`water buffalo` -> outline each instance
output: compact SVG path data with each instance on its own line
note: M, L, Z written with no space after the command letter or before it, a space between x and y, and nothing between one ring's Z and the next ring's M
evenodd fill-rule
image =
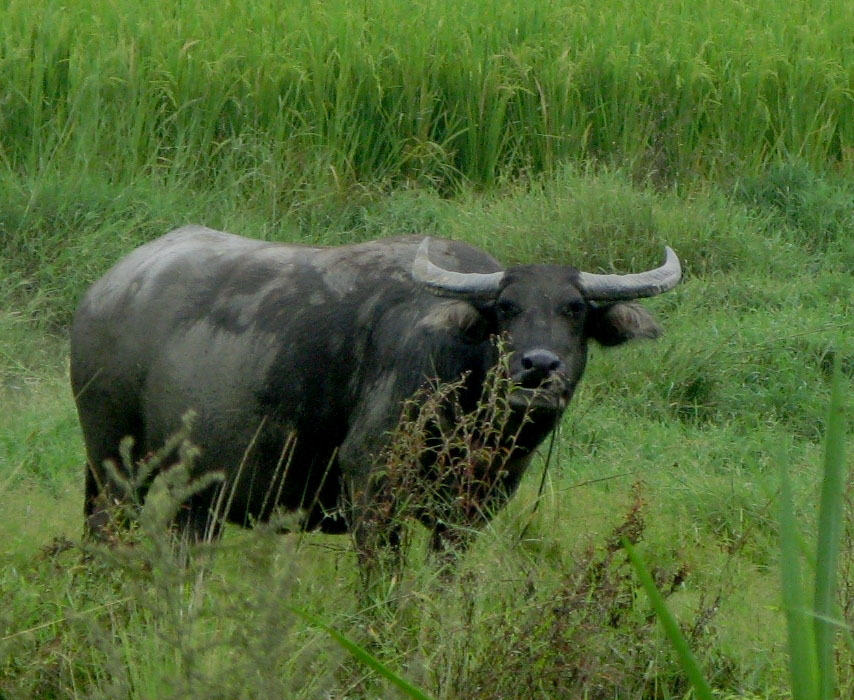
M86 529L96 535L106 530L110 505L128 498L104 466L108 460L121 469L120 440L133 437L132 462L137 464L174 434L187 410L196 412L190 440L201 450L194 466L195 474L223 473L230 497L215 517L216 486L194 494L177 515L183 530L198 538L224 520L245 524L267 520L275 509L303 512L302 529L353 533L366 551L371 541L363 515L381 490L376 461L401 417L402 405L429 381L461 382L458 405L472 409L480 398L485 377L498 360L495 337L507 339L510 410L522 416L508 457L491 477L501 496L481 511L485 519L513 492L535 449L558 423L585 369L589 338L609 347L636 338L655 338L661 330L651 315L632 300L665 292L676 285L681 275L679 260L669 247L662 267L638 274L600 275L556 265L522 265L506 269L487 253L463 242L408 236L338 247L310 247L253 240L197 226L186 226L132 251L89 289L76 312L71 332L71 379L88 455L85 494ZM434 544L439 549L452 524L427 512L419 517L434 530Z

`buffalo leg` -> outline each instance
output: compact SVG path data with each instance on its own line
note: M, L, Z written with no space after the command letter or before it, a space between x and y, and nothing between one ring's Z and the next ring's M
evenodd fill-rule
M214 488L208 488L193 495L180 506L176 515L173 525L174 531L181 545L193 545L218 539L222 531L222 517L213 511L218 490Z
M126 526L128 516L129 496L108 477L104 470L96 470L87 462L85 477L84 512L84 536L96 540L108 540L112 534Z
M352 534L363 585L363 590L367 597L365 602L372 603L371 597L383 597L399 578L405 559L402 544L402 524L400 515L395 512L393 503L386 496L388 492L384 489L370 488L360 491L350 491L351 505L347 508L349 527Z
M399 412L398 396L386 396L385 410L376 410L376 392L357 413L349 434L339 449L338 462L344 486L345 511L349 528L352 533L363 579L371 589L379 578L398 577L404 560L401 537L403 516L386 477L374 467L376 455L381 455L389 434L397 423ZM380 395L391 390L381 384L376 391Z
M433 529L430 544L431 555L441 568L449 572L453 571L460 557L466 552L472 541L474 534L473 529L462 527L449 527L443 524L436 524Z
M115 399L89 385L84 385L83 389L75 396L88 457L85 479L84 518L84 535L97 539L107 539L116 528L125 525L128 517L128 509L140 497L131 476L133 465L139 458L143 438L140 420L133 405ZM126 464L121 454L120 444L128 436L134 441L127 455L131 464ZM106 465L108 461L122 481L117 482Z

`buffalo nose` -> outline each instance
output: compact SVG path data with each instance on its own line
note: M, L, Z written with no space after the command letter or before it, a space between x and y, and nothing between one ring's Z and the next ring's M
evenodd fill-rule
M557 355L545 349L536 349L525 352L521 359L521 363L523 370L537 373L544 377L551 373L560 369L563 363Z

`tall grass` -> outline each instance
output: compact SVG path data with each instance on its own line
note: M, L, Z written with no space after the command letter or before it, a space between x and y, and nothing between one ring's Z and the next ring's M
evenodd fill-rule
M794 512L791 481L784 458L781 464L780 512L782 595L788 632L791 693L794 700L829 700L837 696L835 639L840 629L846 631L849 641L852 629L846 623L837 599L839 553L845 516L844 508L846 484L844 405L844 380L837 357L834 362L832 393L827 416L820 511L814 567L814 601L810 607L808 590L803 581L800 554L801 536ZM677 623L668 609L646 566L628 541L624 541L631 562L669 639L673 645L698 698L711 700L712 693Z
M261 172L303 180L323 174L338 183L388 178L450 185L463 179L486 184L513 172L550 170L564 159L592 159L631 165L637 173L671 181L698 176L729 176L756 171L770 161L795 155L819 171L834 166L850 172L854 142L853 14L846 0L741 3L736 0L652 4L637 0L514 3L498 0L463 3L435 0L404 4L382 0L279 3L274 1L164 4L146 0L138 3L11 1L0 10L0 162L35 173L46 167L88 169L124 179L138 174L200 178L206 183L238 173L256 186Z

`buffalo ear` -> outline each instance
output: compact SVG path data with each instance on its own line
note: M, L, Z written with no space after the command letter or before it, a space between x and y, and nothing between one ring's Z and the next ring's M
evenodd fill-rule
M455 300L451 300L435 306L418 324L435 332L458 334L468 342L480 343L486 340L492 332L492 325L490 321L490 315L480 305L476 306L465 301Z
M662 329L653 316L637 302L623 302L604 306L591 306L588 313L585 330L588 336L604 346L615 346L637 338L655 339L661 335Z

